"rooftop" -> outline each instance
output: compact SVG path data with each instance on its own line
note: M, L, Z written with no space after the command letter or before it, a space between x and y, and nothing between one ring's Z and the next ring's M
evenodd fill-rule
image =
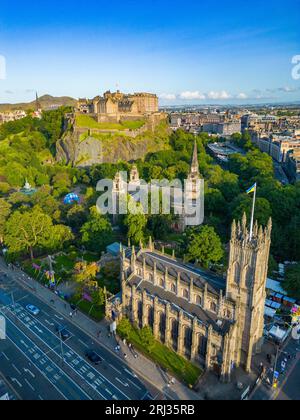
M154 285L150 282L144 280L138 276L133 276L128 284L137 286L137 290L142 292L145 290L150 296L156 297L163 302L169 303L176 311L181 310L189 317L193 319L195 316L202 323L206 326L212 326L215 331L223 335L224 335L228 332L232 322L228 320L223 320L218 318L217 315L209 311L203 309L201 306L191 303L187 300L183 298L179 297L175 294L160 287Z

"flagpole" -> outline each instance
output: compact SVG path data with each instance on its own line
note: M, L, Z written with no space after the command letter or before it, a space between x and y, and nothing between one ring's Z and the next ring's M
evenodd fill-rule
M256 196L257 184L255 184L253 200L252 207L251 221L250 228L250 241L252 240L253 236L254 219L255 208L256 200Z

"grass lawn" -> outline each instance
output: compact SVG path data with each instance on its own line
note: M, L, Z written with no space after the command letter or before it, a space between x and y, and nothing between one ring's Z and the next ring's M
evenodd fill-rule
M202 373L202 369L198 367L182 357L159 342L155 341L154 348L150 354L143 344L138 329L132 326L130 333L128 341L135 345L136 348L140 350L143 354L169 372L188 385L194 386ZM118 330L119 335L124 338L122 331Z
M80 310L84 313L92 318L96 321L99 322L104 318L105 314L105 308L101 306L101 307L95 305L91 311L92 304L89 302L84 300L78 301L78 297L76 298L75 296L69 300L69 302L77 306L79 310Z
M127 129L132 130L136 130L144 126L145 122L144 120L130 121L124 121L120 123L99 123L96 121L91 117L87 115L77 115L76 118L76 123L79 128L97 129L102 130L116 130L123 131Z

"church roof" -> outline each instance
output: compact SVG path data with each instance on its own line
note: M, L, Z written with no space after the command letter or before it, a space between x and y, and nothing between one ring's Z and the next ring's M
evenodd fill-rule
M175 294L160 287L153 285L151 282L143 280L140 276L133 276L128 283L132 286L136 286L138 291L144 292L144 290L150 295L154 297L157 296L159 300L170 304L173 309L178 310L182 310L186 315L192 319L195 317L204 325L209 328L210 324L216 332L222 335L227 334L232 324L230 320L219 319L217 315L209 311L204 310L201 306L191 303L187 300L183 298L179 297Z
M155 252L146 251L139 254L138 261L142 263L145 256L146 260L146 264L151 267L155 266L154 265L154 260L156 263L156 267L158 271L165 273L165 269L168 268L168 274L176 279L179 272L181 275L181 281L190 284L191 280L193 280L194 284L200 288L203 289L206 283L207 285L208 292L219 295L220 291L226 291L226 283L223 277L214 274L189 264L184 264L173 259L165 255L162 255Z

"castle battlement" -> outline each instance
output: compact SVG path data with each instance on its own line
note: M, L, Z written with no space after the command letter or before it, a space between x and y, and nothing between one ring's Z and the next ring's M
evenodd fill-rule
M77 105L77 111L86 114L93 114L98 116L98 121L103 121L106 116L111 119L112 118L118 120L130 117L135 118L139 118L159 112L159 103L157 95L149 93L141 93L125 94L119 91L115 92L107 91L101 96L97 96L92 99L79 99Z

